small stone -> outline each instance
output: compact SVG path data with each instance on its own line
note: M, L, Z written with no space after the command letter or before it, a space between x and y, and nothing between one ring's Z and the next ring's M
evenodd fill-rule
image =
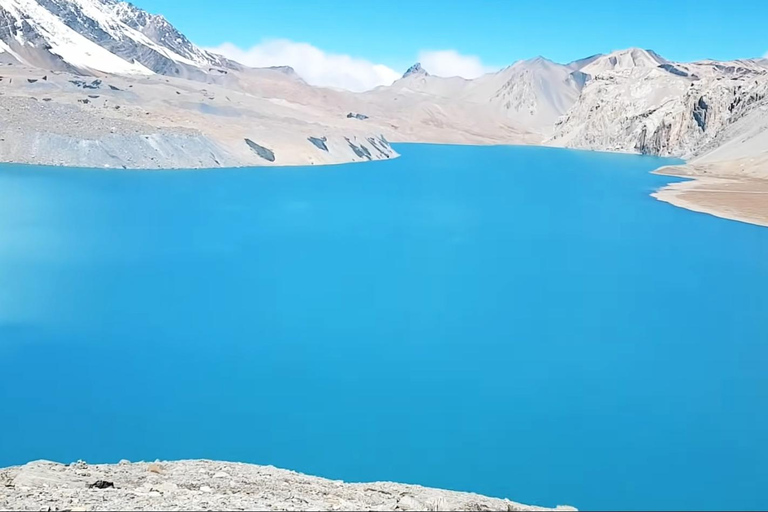
M131 462L130 461L126 459L121 459L119 463L120 466L126 466L131 464Z
M422 510L426 510L425 504L422 503L414 497L406 494L399 499L397 505L397 509L405 511Z
M158 474L162 473L163 467L159 464L155 463L148 465L148 470L149 472Z
M201 488L200 486L200 491L207 493L211 493L212 491L212 489L208 486L202 486Z
M136 488L136 491L140 493L148 493L153 491L154 487L150 483L146 482Z
M217 472L213 477L215 479L221 479L228 478L231 476L227 473L222 471L221 472Z
M165 482L155 487L155 490L159 491L163 493L173 492L178 490L178 485L172 482Z
M89 488L104 489L110 488L114 488L115 487L113 482L101 480L99 480L94 483L88 485Z

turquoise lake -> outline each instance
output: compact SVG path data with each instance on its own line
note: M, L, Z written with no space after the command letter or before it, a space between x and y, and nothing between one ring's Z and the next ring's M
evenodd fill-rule
M768 229L698 214L656 201L648 194L674 179L648 173L666 162L657 158L540 148L399 145L400 159L366 164L323 167L189 171L110 171L0 165L0 467L42 458L66 462L206 458L269 464L311 474L350 481L388 480L482 493L545 506L568 504L584 509L766 509L768 499Z

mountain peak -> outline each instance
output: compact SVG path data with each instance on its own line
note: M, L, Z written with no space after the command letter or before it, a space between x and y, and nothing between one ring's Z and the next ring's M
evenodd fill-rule
M190 78L205 78L210 67L233 67L232 63L197 47L160 15L153 15L127 2L116 0L0 0L0 19L5 27L23 27L23 30L12 29L0 30L0 45L3 51L24 64L52 69L88 74L95 72L105 73L150 75L154 73Z
M547 58L543 56L539 55L529 60L528 62L536 64L555 64L554 62Z
M588 64L581 68L582 72L592 75L596 75L608 71L616 71L637 68L655 68L661 65L669 62L651 50L642 49L634 47L626 49L614 51L610 53L596 58Z
M429 76L429 73L422 67L421 63L418 62L413 65L404 73L403 78L413 75Z
M536 56L536 57L524 60L517 61L507 68L532 68L543 69L560 65L542 56Z
M596 60L604 56L604 54L595 54L588 57L572 61L565 65L569 68L576 71L579 71Z
M265 69L267 69L280 72L287 75L291 75L292 76L297 75L294 68L290 66L284 65L280 66L270 66Z

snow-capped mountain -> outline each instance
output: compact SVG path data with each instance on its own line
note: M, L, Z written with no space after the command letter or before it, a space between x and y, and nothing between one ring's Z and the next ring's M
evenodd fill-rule
M0 51L21 63L42 68L72 71L81 73L150 74L154 73L192 78L210 72L213 68L226 69L237 65L224 58L198 48L161 16L150 14L126 2L115 0L0 0Z
M197 80L229 87L223 97L229 103L229 91L237 90L316 122L342 123L343 130L374 130L396 140L442 142L538 143L550 136L549 143L574 147L689 157L702 155L721 147L735 147L732 140L757 140L751 134L762 133L768 107L768 62L763 59L685 63L670 62L652 51L634 48L589 57L562 65L541 57L518 62L497 72L472 79L432 76L419 64L414 65L394 84L361 94L315 88L300 80L289 67L255 71L197 47L160 15L152 15L122 0L0 0L0 62L17 62L31 67L82 74L117 75L160 75ZM164 104L179 100L184 119L190 104L177 84ZM234 115L230 104L215 106L201 102L199 111ZM38 87L43 74L26 77L29 87ZM203 102L218 101L209 91L199 91ZM346 121L353 112L366 123ZM145 98L151 99L159 91L145 91ZM86 106L84 97L73 101Z

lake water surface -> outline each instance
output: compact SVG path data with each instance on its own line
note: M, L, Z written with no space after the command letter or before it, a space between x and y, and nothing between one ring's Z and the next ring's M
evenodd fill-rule
M655 201L648 193L675 179L647 173L663 163L660 159L540 148L402 145L400 160L346 166L168 172L86 170L0 165L0 467L42 458L69 462L205 458L269 464L347 481L390 480L477 492L540 505L571 504L583 509L744 509L768 506L768 229L697 214Z

